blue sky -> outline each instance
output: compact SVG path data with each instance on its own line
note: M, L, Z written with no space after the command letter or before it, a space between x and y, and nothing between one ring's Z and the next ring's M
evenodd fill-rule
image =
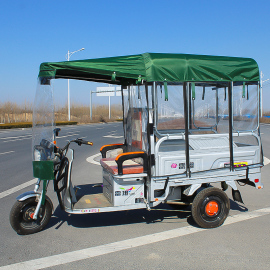
M28 101L33 102L39 66L41 62L54 61L64 61L68 50L74 51L84 47L84 51L72 55L71 60L114 56L151 52L183 53L248 57L255 58L264 74L264 79L270 78L270 13L270 0L264 0L209 0L193 1L169 0L165 1L157 0L132 1L108 0L79 0L75 1L67 0L42 1L24 0L0 0L0 57L2 65L0 67L0 102L10 101L21 102ZM83 82L71 81L71 96L72 102L88 104L90 90L95 90L96 85ZM55 98L57 103L67 103L67 81L56 81L55 86ZM265 83L264 96L264 101L270 100L270 82ZM265 106L270 109L270 102L264 102Z

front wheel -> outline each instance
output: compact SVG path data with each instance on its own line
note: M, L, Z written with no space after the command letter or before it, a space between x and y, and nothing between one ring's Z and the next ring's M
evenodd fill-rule
M40 209L37 219L38 220L34 220L33 217L37 204L38 203L35 197L30 198L24 201L16 201L11 210L10 215L10 223L12 227L18 234L22 235L26 235L35 233L41 231L48 223L52 214L52 208L53 208L51 200L46 196L45 203Z
M202 190L196 196L192 204L192 216L194 220L200 227L205 228L214 228L219 226L223 224L229 213L230 207L230 202L228 197L225 192L219 189L214 187L210 187Z

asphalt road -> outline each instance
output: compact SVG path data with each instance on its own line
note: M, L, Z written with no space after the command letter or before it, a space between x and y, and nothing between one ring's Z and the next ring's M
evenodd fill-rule
M270 185L269 181L270 165L265 166L262 170L264 189L260 190L247 186L239 187L245 204L243 205L231 201L231 209L227 224L215 229L198 229L192 219L189 211L183 213L172 211L150 211L142 210L84 215L69 215L59 210L52 185L49 186L48 194L54 203L55 211L48 225L41 233L25 236L18 236L9 225L9 212L18 195L34 188L34 184L16 191L10 189L28 182L33 179L31 161L31 129L23 130L5 130L0 132L0 237L1 241L0 254L0 266L13 265L8 269L15 269L15 263L22 263L16 266L20 269L26 268L31 269L45 268L50 269L197 269L270 269L270 231L269 227L270 217ZM101 146L105 144L123 142L121 123L112 123L63 127L58 140L58 145L63 146L67 140L80 137L95 142L93 146L81 146L73 145L75 156L72 179L75 185L101 182L101 167L87 162L87 158L98 153ZM261 129L264 149L264 156L270 159L270 125L263 125ZM37 260L32 262L33 268L29 266L32 260ZM8 190L12 193L6 196ZM46 268L47 263L52 264ZM228 196L232 198L230 191Z

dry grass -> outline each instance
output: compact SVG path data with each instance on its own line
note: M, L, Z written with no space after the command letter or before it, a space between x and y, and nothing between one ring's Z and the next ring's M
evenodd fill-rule
M12 102L6 102L4 103L0 103L0 123L6 123L27 122L32 122L32 115L33 107L32 103L26 102L23 104L19 104Z
M92 112L92 122L90 119L90 109L88 106L80 104L73 104L71 107L71 121L75 121L79 123L86 123L107 122L122 119L122 108L121 104L115 104L111 106L111 119L109 119L109 107L106 105L93 105ZM11 123L28 122L32 122L32 118L33 104L29 102L24 102L23 104L19 104L12 102L7 102L3 103L0 103L0 123L8 124ZM68 121L68 110L67 106L59 106L55 105L55 121ZM261 123L270 123L270 118L264 117L259 119ZM265 112L264 115L266 116L270 116L270 112Z
M264 118L260 118L260 123L270 123L270 118L262 117Z
M109 107L105 105L93 105L92 112L92 122L90 119L90 108L87 106L79 104L73 104L71 107L71 121L75 121L79 123L102 122L114 121L122 118L122 108L121 104L111 105L111 119L109 119ZM12 102L6 102L4 103L0 103L0 123L8 124L11 123L28 122L32 122L32 118L33 104L26 101L24 104L19 104ZM68 121L68 109L67 105L65 106L55 106L55 121Z

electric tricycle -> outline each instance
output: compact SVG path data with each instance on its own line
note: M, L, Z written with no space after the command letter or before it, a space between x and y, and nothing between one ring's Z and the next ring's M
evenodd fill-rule
M34 190L19 195L10 213L10 224L18 234L30 234L42 230L48 223L52 214L52 202L46 194L48 184L52 181L61 209L71 214L86 214L137 209L151 209L162 203L191 205L191 213L194 220L201 228L214 228L223 224L229 213L230 203L226 190L231 188L233 200L243 203L237 184L250 185L258 189L264 188L261 179L261 168L263 164L263 158L259 124L260 97L259 72L257 63L252 59L248 58L179 54L146 53L136 55L62 62L42 63L40 67L33 117L33 175L38 179ZM70 143L92 145L92 143L78 138L71 141L63 148L59 148L56 143L56 137L60 131L54 126L54 111L52 85L53 79L73 79L112 84L121 86L122 99L124 142L101 146L102 192L97 194L84 194L78 197L71 180L71 175L74 152L70 147Z

